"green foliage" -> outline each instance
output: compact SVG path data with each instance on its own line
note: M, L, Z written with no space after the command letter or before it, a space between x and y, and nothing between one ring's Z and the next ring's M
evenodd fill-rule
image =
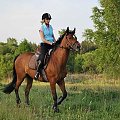
M17 46L18 44L16 39L14 38L8 38L7 41L8 46L9 45L13 45Z
M101 8L95 7L93 9L93 14L91 17L94 23L95 30L88 29L85 31L84 36L87 40L92 41L96 44L98 48L95 51L95 59L98 71L101 72L107 73L109 75L119 77L120 75L120 54L120 1L118 0L100 0Z
M67 64L67 68L68 72L74 73L75 58L76 54L72 53L71 51L70 53Z
M32 48L32 43L29 43L25 38L19 45L15 52L15 56L16 55L26 52L31 52L35 50Z
M80 73L81 72L82 74L83 70L83 64L84 60L82 56L83 55L77 54L75 58L74 69L75 72Z
M104 9L104 14L105 12L104 16L104 20L105 18L106 24L107 26L109 31L117 37L119 37L120 39L120 0L113 0L115 1L111 0L109 0L103 1L105 0L100 0L101 4L101 5Z
M58 32L59 35L63 35L64 34L66 30L64 29L62 29L59 31Z
M93 51L97 49L97 45L93 42L89 40L84 40L83 42L82 40L81 47L81 51L79 51L83 54L87 52Z
M83 69L84 72L97 73L96 66L97 68L95 61L95 53L94 52L91 52L87 53L82 55L82 56L84 60L83 63L83 67L82 65Z
M0 46L0 69L1 67L0 74L0 80L2 80L2 79L10 77L12 74L12 70L14 55L14 53L17 47L17 43L15 39L13 38L8 38L7 41L7 43L2 43L1 41Z
M0 69L1 67L0 74L0 80L4 79L5 78L10 78L12 75L13 61L16 55L21 54L19 53L34 51L37 47L37 45L35 44L30 43L32 42L28 42L25 38L18 46L17 40L13 38L8 38L7 41L7 43L0 42Z
M5 55L6 53L10 53L10 48L6 45L8 44L0 43L0 54Z

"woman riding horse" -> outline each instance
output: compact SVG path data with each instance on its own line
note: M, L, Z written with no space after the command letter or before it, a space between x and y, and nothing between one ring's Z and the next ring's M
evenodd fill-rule
M48 13L44 13L42 16L42 25L39 31L40 33L41 40L43 41L41 44L41 53L38 59L39 62L37 63L39 63L36 74L35 75L34 79L37 80L39 76L39 71L46 79L46 75L44 71L44 70L43 66L44 68L44 60L45 56L48 51L48 50L53 48L53 45L56 41L53 33L53 29L51 25L49 24L51 19L51 15Z
M60 43L52 54L49 61L47 66L45 70L48 81L50 84L51 91L53 98L54 101L53 108L54 111L57 112L59 111L58 106L67 96L67 92L65 88L65 84L64 79L66 76L67 75L66 66L70 50L79 51L80 47L80 45L75 36L75 28L73 31L69 31L69 29L68 27L66 31L64 34L61 39ZM32 86L33 79L37 71L30 68L29 69L29 65L28 65L31 58L34 54L35 53L27 52L28 53L24 53L15 58L14 62L13 71L13 81L6 86L3 91L4 93L8 93L9 95L15 88L16 100L18 106L21 102L20 99L18 91L21 84L24 80L24 78L27 78L27 85L25 91L25 101L29 106L29 93ZM63 96L58 99L57 100L56 85L57 83L63 94ZM42 77L40 75L38 78L39 81L44 81Z

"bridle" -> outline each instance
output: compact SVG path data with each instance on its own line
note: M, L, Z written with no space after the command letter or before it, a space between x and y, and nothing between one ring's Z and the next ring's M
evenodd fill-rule
M59 46L60 48L70 50L74 50L74 47L77 42L76 40L71 46L71 43L69 39L68 39L66 35L66 40L67 40L69 44L67 44L67 46L69 45L69 47L62 46ZM77 38L74 34L73 37L77 39Z

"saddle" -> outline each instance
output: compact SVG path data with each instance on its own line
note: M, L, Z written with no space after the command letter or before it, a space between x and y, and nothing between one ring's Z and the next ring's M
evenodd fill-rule
M36 70L40 61L38 61L38 59L40 55L41 54L40 49L37 49L34 55L31 57L29 62L28 65L30 69ZM44 60L44 69L47 67L51 54L53 50L54 49L50 49L46 54Z

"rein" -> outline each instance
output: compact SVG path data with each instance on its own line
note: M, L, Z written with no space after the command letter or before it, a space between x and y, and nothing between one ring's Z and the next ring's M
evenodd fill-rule
M62 46L60 46L58 47L64 49L69 50L69 48Z

